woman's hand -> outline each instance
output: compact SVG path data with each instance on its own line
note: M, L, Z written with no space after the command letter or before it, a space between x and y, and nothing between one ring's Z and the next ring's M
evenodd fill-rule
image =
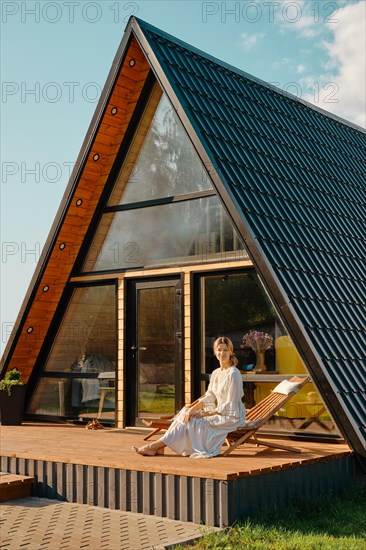
M215 410L211 411L202 409L202 410L197 411L190 417L196 418L200 418L213 416L214 415L219 413Z
M191 414L191 409L187 409L184 414L183 418L183 422L184 424L188 424L189 421L192 415Z
M192 417L201 417L200 413L204 412L203 411L203 403L199 401L196 404L186 409L186 410L183 417L183 423L186 424L189 422Z
M200 418L204 416L204 412L201 410L192 411L192 409L188 409L185 413L183 417L183 423L187 425L191 418Z
M209 411L201 409L197 410L192 410L192 408L191 408L187 410L186 411L183 417L183 423L187 425L191 418L201 418L205 417L214 416L215 414L219 414L218 411L214 410L215 411Z

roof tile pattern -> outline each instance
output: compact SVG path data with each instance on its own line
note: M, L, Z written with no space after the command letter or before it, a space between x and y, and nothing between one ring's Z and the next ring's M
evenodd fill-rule
M243 221L253 237L254 246L260 247L267 263L279 281L287 300L300 322L307 339L320 358L320 368L335 390L343 410L364 442L366 436L366 134L360 129L331 116L205 54L142 22L138 21L160 65L226 189L239 207Z

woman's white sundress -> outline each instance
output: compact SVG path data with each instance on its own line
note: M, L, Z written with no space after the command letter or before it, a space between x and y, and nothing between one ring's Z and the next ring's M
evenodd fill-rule
M193 458L209 458L219 455L224 441L228 433L245 424L246 411L242 402L243 392L243 386L241 374L237 368L233 366L222 373L221 367L213 371L207 391L200 401L204 403L204 411L217 410L218 414L211 416L199 418L191 418L186 425L183 420L187 407L185 407L177 414L167 432L161 439L166 445L179 454Z

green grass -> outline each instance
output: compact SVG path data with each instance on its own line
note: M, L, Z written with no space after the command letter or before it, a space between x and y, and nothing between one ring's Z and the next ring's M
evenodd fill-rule
M299 502L286 508L278 508L273 511L250 519L240 523L216 535L212 533L204 536L188 548L198 550L236 550L240 549L251 550L366 550L366 488L362 487L348 491L340 497L329 497Z
M170 385L165 386L161 385L157 392L140 392L139 395L140 399L139 404L139 414L146 413L167 414L169 413L174 414L175 410L175 399L174 386Z

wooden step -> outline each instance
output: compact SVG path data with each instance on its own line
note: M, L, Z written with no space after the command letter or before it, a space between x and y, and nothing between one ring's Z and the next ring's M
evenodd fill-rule
M0 473L0 502L3 502L28 497L32 495L32 486L36 480L32 477L5 473Z

